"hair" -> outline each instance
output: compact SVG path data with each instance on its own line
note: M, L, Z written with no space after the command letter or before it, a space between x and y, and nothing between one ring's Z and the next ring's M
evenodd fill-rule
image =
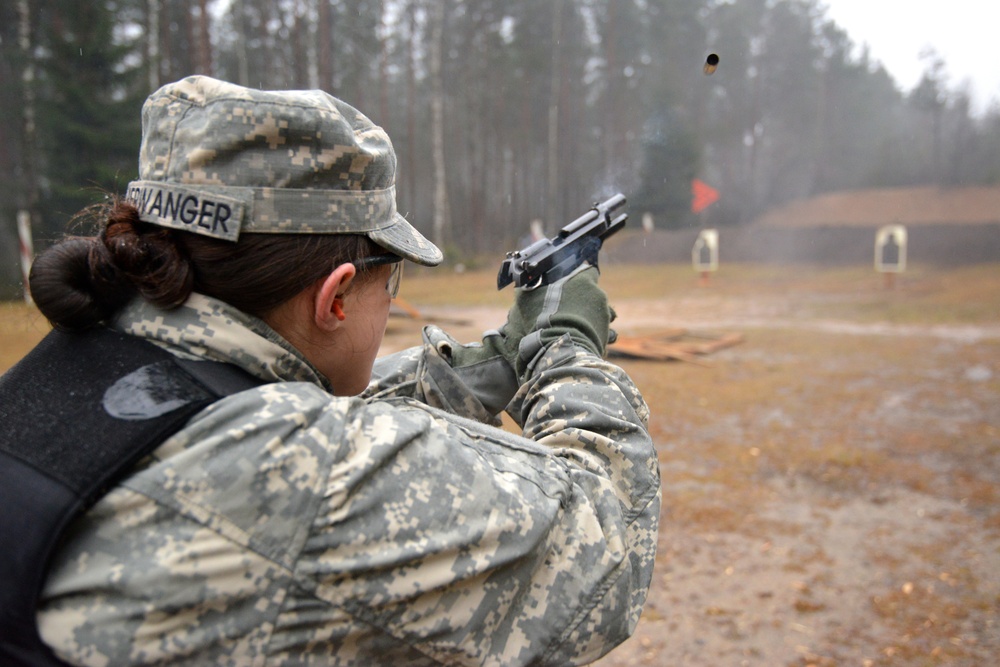
M126 303L137 295L164 309L177 308L194 292L217 298L250 315L262 317L329 273L335 266L385 251L363 234L314 235L310 234L245 234L235 243L157 226L140 220L136 206L117 198L84 210L74 218L95 221L100 231L95 237L69 236L39 255L28 273L31 296L42 313L57 329L80 330L96 326L113 317Z

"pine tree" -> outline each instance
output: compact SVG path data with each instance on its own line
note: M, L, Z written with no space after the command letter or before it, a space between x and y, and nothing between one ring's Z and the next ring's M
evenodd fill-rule
M40 65L39 118L39 138L44 150L44 159L40 170L44 191L41 206L46 231L57 233L64 230L67 220L84 207L98 201L107 193L120 193L129 180L137 177L137 159L140 135L140 112L146 80L137 38L140 31L127 24L116 24L116 18L123 9L121 2L77 2L73 0L51 0L43 5L40 40L43 44L45 56Z
M643 157L639 189L629 206L633 211L652 214L660 227L676 229L693 224L694 218L691 212L691 184L698 172L700 161L699 143L697 138L681 120L679 114L665 110L649 123L643 146Z

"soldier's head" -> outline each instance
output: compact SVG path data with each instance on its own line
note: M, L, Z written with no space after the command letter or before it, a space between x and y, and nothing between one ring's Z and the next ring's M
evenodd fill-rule
M322 91L260 91L197 75L165 86L150 95L142 109L143 135L139 161L139 179L129 184L125 196L100 207L98 235L92 239L69 239L39 258L31 279L32 292L43 313L57 326L82 329L108 319L136 294L164 308L178 307L194 291L219 299L272 325L327 375L344 372L344 364L311 348L333 350L363 368L381 340L391 291L397 286L403 259L429 266L441 263L442 253L395 210L395 154L387 133L353 107ZM334 384L339 393L355 393L361 380L340 377Z

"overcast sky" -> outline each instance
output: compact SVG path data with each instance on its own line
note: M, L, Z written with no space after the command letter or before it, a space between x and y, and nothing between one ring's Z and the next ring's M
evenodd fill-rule
M828 9L827 16L846 30L856 44L869 44L871 57L881 62L907 93L917 84L928 64L920 58L921 51L930 46L945 60L949 88L953 88L967 80L971 82L976 111L982 111L992 103L1000 104L1000 0L824 0Z

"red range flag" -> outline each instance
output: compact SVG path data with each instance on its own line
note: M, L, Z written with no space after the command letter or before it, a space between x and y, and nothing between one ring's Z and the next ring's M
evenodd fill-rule
M692 179L692 203L691 208L692 212L696 214L701 212L719 199L719 193L718 191L702 181L697 179Z

